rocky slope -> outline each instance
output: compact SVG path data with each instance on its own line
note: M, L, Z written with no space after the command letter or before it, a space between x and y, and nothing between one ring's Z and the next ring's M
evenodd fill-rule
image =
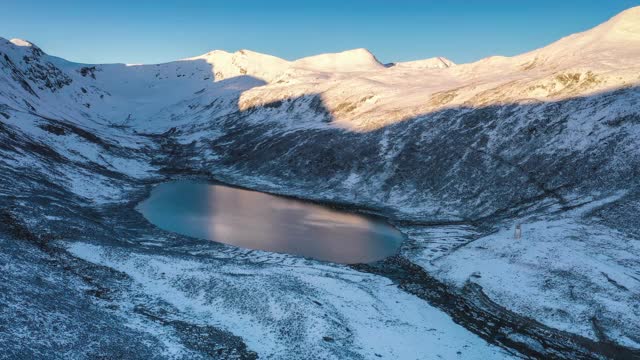
M107 352L130 357L275 358L324 357L444 357L631 358L640 356L640 224L636 216L640 207L640 8L632 8L597 27L520 56L488 58L475 63L455 65L444 59L382 65L365 49L315 56L291 62L246 50L230 53L218 51L164 65L79 65L48 55L26 40L0 40L0 228L2 280L0 287L0 342L10 356L42 357L54 350L62 357L90 358ZM283 255L242 250L168 234L146 223L133 209L153 184L179 177L218 180L270 192L334 203L387 216L408 237L398 257L370 266L346 267ZM513 240L514 224L523 224L523 239Z

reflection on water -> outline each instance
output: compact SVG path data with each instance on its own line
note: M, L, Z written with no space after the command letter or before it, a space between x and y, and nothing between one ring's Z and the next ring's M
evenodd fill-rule
M222 186L181 181L159 185L153 189L150 198L139 204L138 209L150 222L163 229L193 237L211 240L246 248L293 254L340 263L366 263L382 259L395 253L400 245L403 236L394 228L380 220L360 215L338 211L319 205L257 192Z

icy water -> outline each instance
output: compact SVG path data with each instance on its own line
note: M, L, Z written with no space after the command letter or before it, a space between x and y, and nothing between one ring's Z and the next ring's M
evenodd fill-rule
M332 209L322 205L225 186L179 181L159 185L153 189L149 198L138 205L138 209L148 221L165 230L189 236L228 244L245 248L291 254L345 264L373 262L395 254L404 238L400 232L380 219Z

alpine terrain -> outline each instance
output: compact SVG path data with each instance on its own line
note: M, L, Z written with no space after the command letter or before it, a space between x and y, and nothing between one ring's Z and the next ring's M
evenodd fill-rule
M513 57L490 57L471 64L455 64L444 57L383 65L365 48L289 61L243 49L233 53L217 50L199 56L159 65L79 64L49 55L27 40L0 40L0 358L253 359L487 359L510 358L571 359L640 359L640 7L633 8L590 30L566 37L546 47ZM342 265L284 254L244 249L167 232L147 222L135 208L157 184L179 179L221 183L328 204L333 207L383 216L406 236L398 255L370 264Z

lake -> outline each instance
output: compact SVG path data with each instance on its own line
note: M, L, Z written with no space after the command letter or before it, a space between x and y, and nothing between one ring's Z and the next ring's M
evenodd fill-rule
M332 262L348 264L374 262L397 253L404 236L396 229L379 218L334 209L317 204L264 193L215 184L206 184L187 181L177 181L158 185L151 192L150 197L139 204L137 208L148 221L162 229L200 239L209 240L245 248L292 254Z

